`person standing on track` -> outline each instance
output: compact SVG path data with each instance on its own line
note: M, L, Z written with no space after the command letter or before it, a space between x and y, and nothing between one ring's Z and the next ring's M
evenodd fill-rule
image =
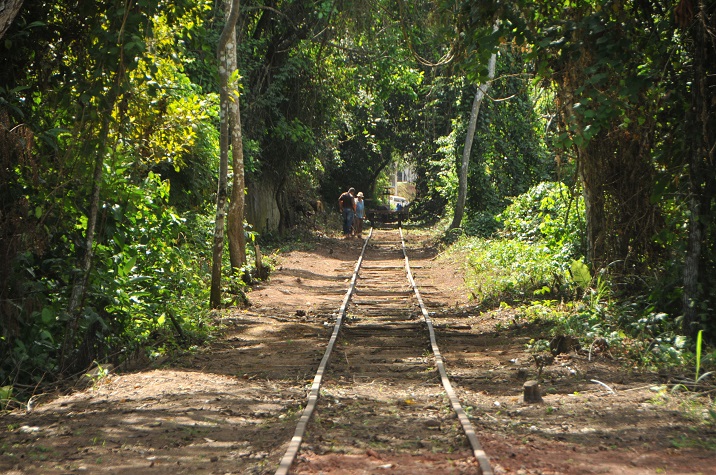
M356 196L356 201L354 223L354 229L355 233L358 237L362 237L363 222L365 218L365 209L364 196L362 192L358 192Z
M355 193L355 189L351 187L348 191L341 194L338 200L339 206L343 221L343 233L345 239L349 239L351 236L356 207Z

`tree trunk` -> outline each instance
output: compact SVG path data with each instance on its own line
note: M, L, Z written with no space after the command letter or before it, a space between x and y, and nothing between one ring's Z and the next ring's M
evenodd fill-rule
M65 332L60 357L59 366L61 371L65 369L66 358L76 338L81 314L81 308L89 281L92 264L95 232L100 205L100 195L106 149L106 145L111 117L111 109L105 112L97 146L93 176L92 190L90 200L90 207L87 219L87 226L84 245L85 247L79 274L74 282L67 309L67 314L69 318L68 327ZM110 101L112 105L115 101Z
M246 241L243 227L245 203L245 189L243 143L240 110L240 96L233 91L238 91L238 85L231 84L229 98L229 117L231 137L232 165L233 171L232 190L228 218L228 233L231 268L238 270L246 264ZM238 70L237 58L236 29L234 25L226 46L226 62L229 75Z
M392 162L393 158L393 147L389 146L384 146L380 153L382 161L372 172L368 171L367 183L374 185L376 184L378 178L385 168Z
M14 19L21 8L24 0L0 0L0 39L2 39L11 25Z
M458 195L453 220L449 229L459 228L463 218L467 192L467 184L470 156L476 128L477 119L482 100L486 94L492 80L495 74L496 56L494 52L489 59L488 68L488 81L478 86L472 106L471 114L467 132L462 156L462 160L458 175L459 182Z
M707 236L706 222L711 211L716 183L716 159L714 151L716 147L716 105L713 100L713 92L716 88L716 46L712 33L716 27L716 12L708 6L714 2L698 1L694 10L694 21L688 26L693 36L693 64L692 101L689 116L686 122L688 129L693 131L689 156L689 198L690 210L689 233L686 258L684 268L683 320L682 331L687 335L695 336L698 332L700 320L699 308L704 296L703 288L709 285L707 276L702 273L702 243Z
M221 304L221 277L227 195L228 160L229 148L229 101L228 82L230 74L230 64L228 60L227 45L230 41L231 36L235 36L235 26L238 18L239 6L239 0L234 0L230 3L226 0L227 19L218 42L217 51L217 58L219 65L220 95L220 160L217 197L217 211L215 223L212 262L212 277L210 293L210 308L218 308Z
M293 221L290 208L289 207L289 201L286 196L286 192L287 180L285 176L283 176L280 181L276 189L275 199L279 212L278 232L280 236L285 236Z
M701 295L699 291L702 227L700 221L701 211L700 200L698 196L693 196L693 190L692 195L689 199L689 204L690 216L688 234L687 251L684 266L683 283L684 287L683 298L683 317L682 330L684 334L693 336L696 332L696 324L699 319L698 303ZM690 188L696 188L698 179L692 177L690 179ZM692 171L689 175L693 175Z
M587 147L578 147L578 170L582 184L585 203L585 213L587 240L587 259L595 271L607 264L606 259L605 239L606 227L605 200L604 178L600 161L600 153L596 150L598 141L593 139Z

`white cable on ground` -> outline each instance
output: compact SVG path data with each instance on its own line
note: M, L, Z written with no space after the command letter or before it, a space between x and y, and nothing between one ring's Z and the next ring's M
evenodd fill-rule
M332 350L336 342L343 320L345 316L347 307L355 288L359 271L361 266L367 245L372 235L373 229L372 227L365 241L359 258L355 267L350 286L345 296L337 317L333 332L312 384L307 404L298 423L295 431L287 450L280 463L275 475L286 475L294 461L300 447L308 423L317 404L321 382L331 355Z
M420 306L424 320L428 328L432 350L434 354L436 365L439 371L442 383L449 398L453 409L456 413L458 418L469 441L479 465L481 475L493 475L493 471L487 456L480 443L477 438L475 430L463 409L455 392L452 387L447 375L442 357L437 344L433 325L411 272L403 235L402 226L400 229L401 243L404 256L407 277L414 291Z

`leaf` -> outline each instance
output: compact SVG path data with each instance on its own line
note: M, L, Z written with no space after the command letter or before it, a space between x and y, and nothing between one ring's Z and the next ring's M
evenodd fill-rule
M574 260L571 264L570 269L572 278L576 284L583 288L587 288L590 284L592 279L588 266L580 260Z
M47 325L51 323L54 319L54 314L53 310L49 307L44 307L42 310L41 315L41 319L43 323Z
M13 388L13 386L4 386L0 387L0 402L6 402L10 400L12 396Z
M135 256L133 256L129 261L125 263L122 269L121 275L128 275L134 267L138 258Z
M674 342L674 346L679 349L683 349L686 345L687 343L687 339L684 335L680 335L675 337Z
M696 365L695 378L697 382L699 380L699 376L701 360L701 356L703 339L703 330L699 330L697 335L696 350Z
M584 130L583 134L586 140L591 140L592 137L598 133L599 129L598 127L594 127L591 125L587 125ZM586 113L585 116L586 118Z

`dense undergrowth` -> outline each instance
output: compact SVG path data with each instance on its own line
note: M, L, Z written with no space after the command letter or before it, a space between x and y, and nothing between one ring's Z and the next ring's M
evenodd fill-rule
M467 286L475 302L486 308L509 307L515 312L515 323L541 323L550 328L550 337L567 336L579 339L582 348L591 349L597 344L611 356L623 359L625 365L651 370L663 370L687 375L691 382L710 383L716 368L716 350L681 334L679 318L659 308L670 306L654 295L653 289L663 287L657 282L646 282L640 287L624 285L625 276L613 272L609 269L592 269L584 263L584 226L580 219L584 212L582 200L564 185L557 183L541 183L519 197L497 218L501 225L500 230L489 238L461 235L445 250L444 257L463 263ZM548 341L532 341L531 346L536 352L549 347Z
M186 351L203 343L213 332L213 320L209 307L209 293L213 223L211 209L180 211L169 203L169 182L150 172L147 178L138 183L126 181L114 188L122 190L112 198L114 204L105 208L100 236L94 247L94 265L77 328L71 328L72 317L67 313L75 264L71 235L57 236L43 255L28 253L15 260L15 273L21 276L16 301L17 327L13 329L12 337L0 339L0 410L49 389L73 384L94 365L101 368L146 362L177 351ZM247 230L248 239L247 252L249 264L238 273L231 273L228 252L224 253L223 297L226 306L245 303L247 284L255 277L255 235ZM265 267L270 268L270 258L264 258Z

